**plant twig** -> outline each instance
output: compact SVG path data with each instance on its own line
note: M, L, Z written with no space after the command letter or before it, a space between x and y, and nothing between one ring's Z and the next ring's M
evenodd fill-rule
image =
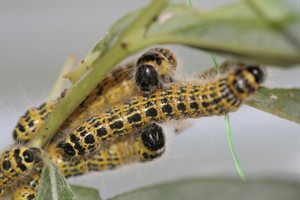
M66 80L62 78L65 74L69 73L74 65L76 59L75 55L71 55L67 58L66 62L63 67L59 74L57 79L54 84L48 96L48 101L51 101L56 99L59 93L60 90L61 92L64 83L65 81Z
M58 101L54 109L43 125L38 131L35 138L29 142L29 146L44 148L61 125L76 108L91 92L110 70L121 61L131 54L148 46L141 42L143 39L143 32L156 15L163 9L167 2L167 0L155 0L138 16L137 20L126 28L117 41L109 50L106 54L99 57L95 60L93 69L79 82L71 86L66 93L65 96ZM135 43L129 49L128 45Z

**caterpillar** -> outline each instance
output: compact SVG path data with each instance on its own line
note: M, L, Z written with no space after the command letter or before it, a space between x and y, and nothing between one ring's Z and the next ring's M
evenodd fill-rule
M97 152L90 158L81 159L77 158L68 161L63 159L61 155L56 152L48 152L57 165L62 173L66 177L80 175L88 172L89 171L101 171L114 169L123 165L135 162L144 162L151 161L161 156L165 150L165 136L162 128L156 124L153 123L137 131L133 138L126 138L116 142L106 148L104 148ZM28 181L15 188L13 192L13 199L20 200L29 200L36 199L39 184L40 172L34 174ZM56 150L55 146L52 150Z
M16 182L26 176L26 175L34 170L34 167L38 167L39 163L40 165L42 160L41 161L39 154L41 152L39 148L31 147L21 147L19 148L15 147L7 151L5 151L0 157L0 197L4 195L5 193L6 188L9 188L15 185Z
M57 148L61 149L65 157L80 156L92 152L109 142L113 141L119 137L133 133L136 128L143 127L150 123L157 122L164 122L170 119L174 119L197 118L206 116L221 115L237 110L245 100L255 93L265 78L265 75L262 68L258 66L248 66L236 69L223 78L210 81L205 84L201 84L193 82L176 82L164 89L159 89L155 92L147 96L135 96L126 103L115 106L110 110L99 114L87 120L74 129L70 135L65 139L58 143Z
M78 157L70 159L67 159L62 156L54 145L48 153L57 164L62 173L66 177L80 175L85 173L89 171L102 171L108 169L113 169L119 166L134 162L143 162L152 160L160 156L165 150L165 137L163 131L161 127L154 123L146 126L140 129L135 132L133 137L127 138L123 138L117 141L102 148L90 157L86 157L82 158Z
M140 91L142 93L149 93L149 87L152 91L166 83L170 83L177 67L177 62L175 56L169 49L163 48L152 48L142 55L141 55L137 61L131 61L124 65L119 65L102 80L92 92L80 105L63 124L60 129L60 131L69 130L73 130L78 124L102 110L107 106L111 106L119 102L126 100L135 95ZM36 108L31 108L22 116L20 118L13 132L13 139L19 143L26 143L34 137L34 133L38 130L54 107L56 102L47 102ZM148 74L144 68L146 66L147 69L151 68L151 76L144 77ZM155 76L157 81L155 84L151 82L153 76ZM134 79L132 78L133 74L136 74Z
M31 108L27 110L25 114L19 118L19 120L15 128L14 127L13 136L14 140L18 143L25 143L32 139L35 133L41 126L44 122L46 118L53 109L55 105L55 103L50 101L51 102L43 103L40 107L36 108Z
M71 128L76 120L78 124L78 117L83 119L84 111L88 112L92 110L93 106L102 110L105 104L101 100L107 101L106 104L112 104L118 101L118 98L108 98L112 94L116 95L121 93L120 91L124 92L123 88L126 88L130 92L126 94L136 93L136 89L128 86L134 84L132 79L130 78L135 66L137 72L144 64L151 68L151 63L156 62L155 74L159 77L159 84L150 86L153 88L158 87L162 87L163 83L169 83L172 79L177 63L173 54L170 50L163 48L154 48L142 55L137 62L137 66L133 65L133 61L126 65L120 66L113 70L97 87L93 92L80 106L63 126ZM36 108L29 109L20 119L13 133L14 140L19 143L25 143L29 141L40 127L54 107L56 103L52 102L47 102ZM96 153L91 159L72 161L62 160L61 157L55 148L54 141L49 146L47 150L66 177L84 173L84 171L80 170L81 165L78 163L89 163L93 168L86 167L89 170L94 170L98 171L102 169L105 164L101 164L102 168L95 168L102 154L105 157L110 158L105 154L105 150L101 151L100 155ZM110 148L115 148L119 149L122 147L122 152L132 150L132 142L123 140L116 144L112 144ZM138 152L132 151L133 155L128 153L128 157L119 164L125 164L130 161L131 162L130 158L135 158ZM4 195L4 189L13 186L5 183L0 186L0 196ZM145 153L149 156L149 159L154 159L153 155ZM71 168L72 168L78 171L76 173L72 172ZM115 92L111 89L116 89L120 92ZM141 146L139 152L143 152ZM157 63L159 63L160 67L157 67ZM138 90L143 93L143 89ZM135 144L140 144L136 140ZM121 157L125 155L124 154L120 154ZM73 124L69 122L73 120ZM139 161L143 161L140 157ZM114 149L110 149L112 152Z

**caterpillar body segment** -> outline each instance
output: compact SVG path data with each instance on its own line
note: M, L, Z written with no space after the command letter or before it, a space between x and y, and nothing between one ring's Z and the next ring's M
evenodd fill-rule
M64 176L67 177L79 175L87 173L89 171L102 171L122 166L129 163L138 162L143 162L150 161L161 156L165 150L165 138L164 133L162 128L156 124L150 124L145 127L139 129L135 132L133 137L120 139L111 144L106 145L97 151L93 154L87 157L79 157L67 158L63 157L61 153L54 144L51 144L48 149L49 154L56 163L58 167Z
M41 174L41 171L39 171L35 173L24 183L22 183L19 185L13 190L12 197L13 200L33 200L37 199L37 194L39 186Z
M36 200L37 198L37 191L31 188L26 185L23 185L15 189L15 191L13 191L13 194L12 199L15 200Z
M39 158L40 149L32 147L21 147L19 148L13 148L10 150L3 153L0 158L0 165L1 163L0 170L0 190L4 194L5 189L11 187L15 185L16 181L18 181L23 177L24 177L29 173L33 171L35 166L39 166L37 165L42 161L40 157Z
M135 88L131 79L135 67L136 67L134 62L130 62L126 64L118 66L109 73L97 86L92 92L79 106L68 119L67 122L62 127L68 127L68 129L72 129L80 122L84 120L88 117L94 114L100 110L102 110L106 107L122 101L130 96L135 94L136 90L132 90ZM118 98L115 97L118 96Z
M62 156L60 152L55 148L56 144L54 143L50 143L47 149L47 151L48 153L51 158L56 164L59 169L63 175L64 176L66 177L80 175L85 173L88 171L85 159L76 158L66 159Z
M35 132L39 129L44 122L49 113L51 112L55 105L55 103L53 102L49 102L42 104L40 107L36 108L30 108L24 115L20 117L18 123L13 132L13 136L14 140L20 143L25 143L27 142L34 137Z
M154 93L148 96L137 96L133 98L126 103L115 106L110 111L101 113L91 118L80 125L64 140L58 144L58 148L62 148L65 156L70 157L84 155L97 149L106 143L113 141L121 136L133 133L135 129L143 127L153 122L164 122L170 119L177 119L194 118L217 115L223 115L229 112L237 110L245 100L253 94L257 90L264 79L264 74L262 69L257 66L250 66L243 68L239 68L233 71L226 77L203 84L191 82L176 82L172 84L168 88L158 90Z
M110 146L106 149L96 154L87 162L89 171L101 171L109 169L114 169L123 165L135 162L144 162L151 161L161 156L165 151L165 138L162 128L155 124L151 124L142 129L132 138L126 139L122 139ZM157 131L151 131L155 129Z
M144 54L136 61L131 61L126 64L118 66L109 73L97 86L92 92L79 106L69 117L60 128L62 132L75 129L78 124L91 117L108 107L129 99L129 98L138 94L138 91L141 91L139 85L135 85L135 81L132 77L139 71L145 71L139 67L145 65L150 66L156 71L153 71L154 76L158 79L158 83L148 83L152 89L158 87L158 84L167 83L171 81L176 69L177 62L172 52L165 48L153 48ZM13 133L14 140L20 143L25 143L34 137L35 132L39 129L48 115L55 106L55 102L48 102L37 108L32 108L27 111L24 116L20 117L17 125Z

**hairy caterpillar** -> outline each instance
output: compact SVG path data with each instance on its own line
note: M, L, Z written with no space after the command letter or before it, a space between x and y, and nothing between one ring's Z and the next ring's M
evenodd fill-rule
M77 157L78 158L67 159L62 156L55 146L51 147L49 153L52 158L57 164L63 175L67 177L72 176L83 174L89 171L102 171L108 169L112 169L125 164L135 162L142 162L152 160L157 157L161 155L165 150L165 140L163 130L161 127L155 124L149 124L149 125L140 129L135 132L133 137L127 138L123 138L109 145L104 147L91 156L83 158Z
M150 161L161 156L165 150L165 137L162 128L155 124L149 124L149 125L137 131L133 138L126 138L116 142L97 152L90 158L83 158L85 159L76 158L69 160L63 160L63 157L55 151L55 145L49 153L52 158L56 163L62 173L66 177L80 175L88 172L89 171L101 171L114 169L123 165L135 162L143 162ZM20 200L36 199L39 184L40 172L36 172L26 182L19 185L13 192L13 199Z
M143 72L140 68L144 66L150 67L155 65L155 74L159 79L159 84L151 84L151 89L155 88L162 87L163 83L168 83L172 80L172 76L175 71L177 63L173 54L170 50L163 48L154 48L142 55L137 62L137 66L132 62L126 65L121 65L115 69L101 81L93 92L77 109L69 118L62 127L70 129L85 118L87 116L86 112L90 114L98 110L102 110L105 106L114 104L124 98L123 92L126 91L127 98L132 95L136 94L137 90L134 86L134 81L131 77L133 73ZM79 160L64 160L55 147L55 141L50 144L47 151L59 167L66 177L85 173L84 169L100 171L114 167L107 167L112 165L100 156L109 159L108 152L122 152L114 159L121 159L120 163L113 164L117 166L136 161L144 161L151 160L160 155L164 152L160 149L161 153L157 154L156 151L150 150L144 147L140 138L134 142L129 138L110 145L97 153L89 159ZM25 143L32 139L35 133L43 123L48 115L55 106L55 102L47 102L36 108L29 109L20 119L13 133L14 139L19 143ZM12 180L10 185L5 182L0 186L0 196L3 196L6 190L14 185ZM158 130L157 125L150 125L141 130L145 132L151 130ZM147 93L140 85L136 85L140 92ZM16 164L12 169L20 170ZM21 192L20 195L31 197L26 194ZM164 145L164 138L160 137L161 141ZM117 96L120 98L111 98L111 96ZM145 80L152 77L146 77L142 80ZM30 186L23 187L29 190ZM144 137L142 141L146 141ZM161 64L158 67L157 63ZM24 171L24 176L27 174ZM139 153L144 152L144 154ZM103 160L102 162L98 160Z
M126 64L118 66L104 78L92 92L69 117L60 128L61 131L68 130L72 130L80 123L92 116L98 113L105 108L128 99L139 92L146 93L144 86L152 89L150 90L160 87L165 83L170 83L177 67L177 62L175 56L169 49L163 48L154 48L141 55L137 61L131 61ZM48 115L55 106L55 102L47 102L36 108L29 109L19 120L13 132L13 139L19 143L25 143L32 139L35 133L43 123ZM158 82L154 84L150 82L153 76L149 77L140 78L148 73L144 73L144 66L145 66L154 70L151 75L155 74ZM135 74L135 80L131 77Z
M21 147L19 148L15 147L5 152L0 156L0 197L5 195L7 188L9 188L15 185L15 183L24 177L29 173L31 173L34 169L36 167L40 164L42 160L40 158L39 153L42 151L38 148L32 147Z
M258 66L248 66L236 69L223 78L216 80L210 81L205 84L201 84L193 82L176 82L172 84L168 88L158 90L154 93L147 96L138 96L134 97L126 103L117 105L107 112L103 112L89 119L74 129L72 133L64 140L60 142L57 147L63 150L64 156L69 157L83 155L96 150L101 146L113 141L117 138L134 132L135 129L145 126L150 123L155 122L164 122L170 119L174 119L197 118L206 116L223 115L229 112L237 110L245 100L257 90L265 78L263 70Z

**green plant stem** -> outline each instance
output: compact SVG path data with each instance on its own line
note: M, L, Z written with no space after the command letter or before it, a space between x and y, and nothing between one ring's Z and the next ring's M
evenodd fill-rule
M210 54L211 57L213 61L217 74L220 75L221 71L220 70L220 66L217 61L215 54Z
M224 117L225 121L226 130L226 134L230 148L234 161L236 168L240 176L243 181L246 181L246 178L244 173L241 167L241 165L236 154L232 140L231 128L229 116L227 113Z
M193 7L192 2L192 0L187 0L188 3L191 8Z
M62 68L55 83L52 87L52 88L48 96L47 101L52 101L56 99L59 94L59 93L62 89L65 82L65 79L61 78L66 74L69 73L74 65L76 58L74 55L72 55L67 58L66 62Z
M110 70L121 61L131 54L136 52L141 49L147 47L146 43L142 43L144 35L140 30L144 30L158 13L163 9L167 2L167 0L154 0L141 14L135 22L128 26L120 36L120 38L110 49L105 55L95 60L93 69L79 82L69 88L65 96L58 101L54 109L43 125L38 131L35 138L29 142L29 146L44 148L61 125L76 108L91 92Z
M89 94L96 86L99 82L109 71L109 70L127 56L125 51L122 50L120 46L115 46L117 47L111 49L102 59L95 63L95 67L83 80L69 88L65 96L58 101L53 111L41 128L39 130L35 138L31 141L30 146L41 147L41 148L45 147L50 140L52 136L58 129L61 125L73 111ZM117 54L114 52L118 52Z

